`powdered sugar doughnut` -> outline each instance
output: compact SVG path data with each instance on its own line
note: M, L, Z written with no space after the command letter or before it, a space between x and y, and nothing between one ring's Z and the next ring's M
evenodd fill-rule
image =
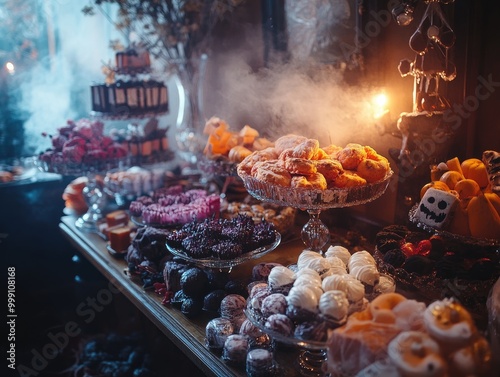
M359 144L349 143L338 153L338 158L342 165L344 169L356 170L360 162L367 158L367 154L364 147Z
M293 134L289 134L281 137L276 140L275 143L274 147L278 156L279 155L285 150L288 149L293 148L307 139L306 137Z
M313 161L317 171L323 175L327 181L332 181L336 179L339 175L343 173L344 170L341 163L339 161L331 159L322 159Z
M307 159L292 157L288 157L290 158L279 159L280 165L286 169L290 174L309 175L316 173L317 169L313 161Z

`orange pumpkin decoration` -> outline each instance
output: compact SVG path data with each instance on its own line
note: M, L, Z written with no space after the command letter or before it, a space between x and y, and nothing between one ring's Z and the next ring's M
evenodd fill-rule
M481 189L483 189L487 187L489 183L488 175L486 167L484 163L480 160L476 158L469 158L471 159L464 160L461 164L462 171L465 178L474 180L478 183Z

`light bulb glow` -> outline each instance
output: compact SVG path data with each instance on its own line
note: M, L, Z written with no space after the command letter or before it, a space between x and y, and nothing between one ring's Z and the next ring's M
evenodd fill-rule
M388 111L387 106L389 100L386 94L384 93L379 93L373 97L372 101L374 109L374 114L375 118L379 118L381 117Z
M7 62L5 65L5 67L8 73L12 75L15 73L15 67L13 63L11 62Z

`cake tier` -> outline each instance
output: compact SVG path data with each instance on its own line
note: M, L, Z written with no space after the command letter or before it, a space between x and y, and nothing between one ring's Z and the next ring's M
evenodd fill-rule
M92 111L116 118L131 116L139 116L143 115L163 113L169 111L169 100L167 87L163 83L152 80L147 81L134 81L130 82L118 81L112 84L99 84L91 86Z

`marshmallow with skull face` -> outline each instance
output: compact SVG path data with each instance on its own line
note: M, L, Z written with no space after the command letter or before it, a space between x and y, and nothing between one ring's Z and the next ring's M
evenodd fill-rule
M415 215L418 221L434 228L440 229L444 227L450 219L454 207L458 201L457 196L450 192L440 190L432 188L429 188L422 198L416 211Z

